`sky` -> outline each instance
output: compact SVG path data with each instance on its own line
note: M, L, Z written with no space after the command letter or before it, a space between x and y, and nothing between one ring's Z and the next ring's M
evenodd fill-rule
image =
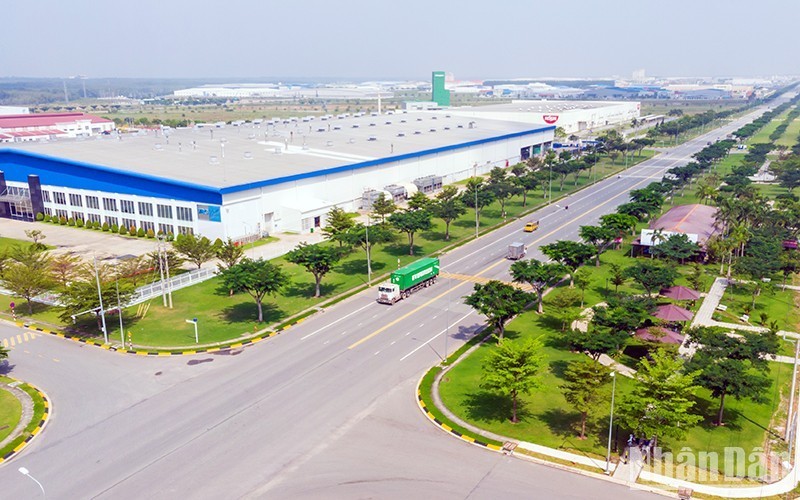
M800 16L800 0L672 0L666 1L644 0L481 0L280 0L136 0L124 2L105 0L31 0L13 2L12 9L4 9L0 41L0 77L61 77L66 76L172 78L333 78L345 80L429 79L431 70L445 70L461 80L527 77L591 77L630 76L635 69L645 69L648 76L760 76L800 74L797 27Z

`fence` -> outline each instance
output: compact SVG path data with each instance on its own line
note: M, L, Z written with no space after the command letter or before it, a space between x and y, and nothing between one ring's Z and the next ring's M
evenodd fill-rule
M205 281L212 278L216 275L216 269L212 267L193 270L173 277L169 279L169 284L166 291L173 291ZM162 284L160 280L147 285L137 288L135 295L126 306L136 305L157 296L162 295Z

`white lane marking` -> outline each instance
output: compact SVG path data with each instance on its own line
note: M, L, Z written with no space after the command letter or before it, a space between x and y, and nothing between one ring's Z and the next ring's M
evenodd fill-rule
M424 325L424 323L422 323L418 326L421 327L425 326Z
M406 333L405 336L406 336L410 335L411 331L410 331Z
M390 345L394 345L396 342L397 341L392 341Z
M329 328L333 325L375 304L375 302L371 302L365 306L342 317L334 321L311 333L301 337L301 340L304 340L324 330Z
M380 349L378 352L377 350L374 354L374 355L378 355L380 353Z
M446 328L416 348L400 359L401 362L440 336L449 330ZM454 322L452 326L456 325L462 321L467 317L474 313L471 311L466 314Z
M341 335L344 335L348 332L346 331L347 330L343 331L342 330Z
M378 315L378 313L376 313L376 314L372 316L372 319L376 318Z
M326 340L323 344L323 345L327 345L329 342L329 340Z

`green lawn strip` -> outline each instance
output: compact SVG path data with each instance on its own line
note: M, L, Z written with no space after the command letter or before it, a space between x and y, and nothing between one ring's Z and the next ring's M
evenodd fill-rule
M780 330L795 331L800 313L794 305L794 301L798 292L793 290L785 290L765 284L762 287L762 291L756 298L754 307L749 310L753 299L752 292L755 285L750 283L743 283L728 286L721 301L728 308L725 312L739 317L749 311L750 321L750 323L759 325L762 313L767 315L768 321L776 321Z
M779 146L785 146L790 148L798 142L798 137L800 134L800 116L792 121L779 139L775 141L775 144Z
M0 448L0 457L4 456L14 449L14 448L27 439L36 428L44 415L45 404L43 399L39 392L32 387L25 383L16 386L30 395L34 404L34 410L32 419L24 429L22 434L8 443L2 448ZM7 383L15 382L15 380L4 376L0 376L0 381Z
M28 309L28 305L25 299L0 294L0 313L5 318L10 320L12 319L10 303L15 303L15 309L18 320L28 319L56 325L60 325L62 323L59 318L60 308L47 305L35 302L32 303L33 314L29 314Z
M22 406L18 399L9 391L0 388L0 441L6 438L17 426L22 413Z
M32 241L28 240L21 240L12 238L4 237L0 237L0 253L6 253L13 248L18 246L22 246L26 247L32 244ZM48 245L46 249L51 249L56 248Z
M790 108L774 118L751 137L746 140L747 144L766 143L773 142L769 139L769 135L782 123L786 120L787 116L791 110Z

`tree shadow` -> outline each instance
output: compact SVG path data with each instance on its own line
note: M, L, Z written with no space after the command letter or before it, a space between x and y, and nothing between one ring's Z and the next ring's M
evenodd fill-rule
M564 374L570 363L565 360L554 360L549 364L550 368L550 372L555 376L560 379L564 379Z
M475 323L469 326L462 325L458 327L458 331L455 333L450 335L450 339L462 340L466 341L473 337L477 333L481 326L479 323Z
M467 414L470 420L481 421L499 421L510 420L512 413L512 403L509 397L504 396L486 391L481 391L474 394L469 395L465 403ZM517 416L519 420L524 420L531 417L531 413L528 411L524 402L518 400Z
M560 408L552 408L536 416L547 425L553 434L565 438L572 438L577 437L580 423L580 415L576 413L568 412Z
M289 297L300 297L313 298L315 292L316 286L314 282L310 283L304 282L292 282L288 285L284 286L281 291L281 295ZM339 284L326 283L323 277L323 281L320 285L320 291L322 298L334 292L339 288Z
M0 375L7 375L12 372L15 367L15 365L10 363L8 360L2 360L4 361L0 361Z
M409 245L406 243L403 244L397 243L389 245L385 245L383 249L386 253L395 257L400 257L409 256ZM421 256L425 255L424 251L424 247L415 244L413 246L414 252L414 256Z
M474 228L475 226L474 213L473 211L473 217L471 220L468 218L459 219L451 223L451 226L456 226L466 228Z
M337 272L348 275L367 275L368 272L366 259L362 260L358 259L359 260L351 260L344 262L338 266L335 270ZM373 272L380 271L386 267L386 263L373 261L371 267Z
M703 398L694 398L696 404L693 410L693 413L700 415L704 418L698 425L707 430L718 429L716 423L719 399L708 400ZM741 431L741 422L740 417L742 416L737 410L726 408L723 417L723 422L725 427L733 431ZM755 424L758 425L763 428L760 424Z
M426 231L418 234L418 235L427 240L432 241L445 241L445 231L438 232L440 231ZM451 233L451 241L454 239ZM453 225L451 222L451 226Z
M253 301L247 301L228 306L222 310L222 319L229 323L253 323L257 321L258 315L257 304ZM264 324L268 324L276 322L286 317L286 313L274 304L269 302L263 302L262 308Z

